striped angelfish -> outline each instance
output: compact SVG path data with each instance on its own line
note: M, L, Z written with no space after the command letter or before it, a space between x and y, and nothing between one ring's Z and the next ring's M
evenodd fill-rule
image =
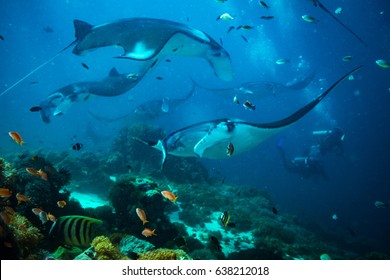
M95 232L96 226L97 226L103 223L101 220L88 217L84 216L74 215L69 216L63 216L57 219L50 229L49 236L54 236L55 240L63 245L73 246L80 247L88 247L91 242L96 235Z

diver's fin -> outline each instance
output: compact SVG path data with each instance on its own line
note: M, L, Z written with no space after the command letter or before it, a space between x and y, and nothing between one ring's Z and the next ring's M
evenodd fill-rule
M327 13L351 33L362 43L366 46L368 47L368 45L355 33L347 26L342 22L335 16L334 17L333 13L328 10L321 2L317 0L318 1L314 1L314 5L317 6L317 5L323 10Z

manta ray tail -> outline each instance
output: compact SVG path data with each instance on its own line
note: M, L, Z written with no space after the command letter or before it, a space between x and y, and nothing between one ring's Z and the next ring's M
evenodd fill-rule
M37 67L31 71L23 77L9 87L7 89L0 93L0 97L6 93L11 90L22 82L36 72L46 65L52 61L57 57L63 52L74 44L75 44L77 40L74 41L60 51L55 55Z
M288 117L284 119L277 121L269 123L263 124L259 124L256 126L263 128L278 128L286 126L293 123L297 121L307 114L335 88L338 85L346 78L353 73L358 70L364 66L358 66L344 75L338 80L330 87L324 92L311 102L294 113Z
M333 18L346 29L352 34L362 43L367 47L369 46L355 33L347 26L331 13L320 1L315 1L315 6L317 6L317 5L323 10L327 13Z

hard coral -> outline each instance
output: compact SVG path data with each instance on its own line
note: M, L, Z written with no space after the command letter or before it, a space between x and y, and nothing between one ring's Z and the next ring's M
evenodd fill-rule
M0 184L2 188L4 188L13 189L16 183L16 170L12 167L10 163L6 162L3 158L0 158Z
M43 240L44 236L43 235L38 228L34 227L28 219L21 215L17 213L10 215L11 219L9 225L10 229L12 229L13 238L19 250L19 256L21 259L25 259L38 248L39 243Z
M173 250L160 248L155 250L145 252L141 254L139 254L138 260L191 260L192 258L182 250L181 249Z
M110 241L108 237L103 236L99 236L93 239L91 246L92 245L93 246L96 253L96 254L95 258L99 260L128 260L128 257L120 253L119 249L113 245Z

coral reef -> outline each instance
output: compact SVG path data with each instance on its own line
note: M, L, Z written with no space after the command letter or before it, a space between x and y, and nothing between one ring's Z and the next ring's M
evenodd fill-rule
M111 242L108 237L102 236L98 236L96 237L95 237L91 244L95 252L95 258L98 260L124 260L129 259L129 258L120 252L118 247L115 247Z
M136 208L140 208L145 211L149 221L148 227L156 229L159 238L149 238L149 242L153 243L156 246L162 246L168 241L172 239L172 236L177 236L177 228L169 221L167 216L164 212L172 203L165 201L160 192L157 183L144 178L122 177L110 188L109 197L111 204L115 210L115 225L119 232L124 232L140 238L144 238L141 233L144 227L136 213Z
M192 260L192 258L184 251L180 249L175 250L159 248L159 249L148 251L141 254L139 254L138 260Z
M149 242L139 239L134 236L128 235L127 235L123 237L122 238L119 245L120 247L120 252L128 256L133 253L137 253L137 254L141 253L155 249L155 246Z
M31 222L24 217L17 213L8 215L11 217L8 227L12 235L12 238L14 242L13 246L15 245L18 250L18 255L20 259L25 259L36 250L37 250L44 237L38 228L34 227Z
M158 170L161 162L161 156L159 152L136 140L134 137L142 139L151 140L161 139L164 135L163 131L153 126L142 124L137 124L124 128L120 131L111 148L110 153L111 155L115 155L115 158L111 157L109 161L117 163L114 166L122 166L123 169L127 166L131 166L132 171L143 174L149 174ZM112 170L117 172L121 170Z
M12 190L16 182L16 169L13 168L11 164L7 162L2 158L0 156L0 184L1 188L6 188Z
M54 258L54 259L61 260L71 260L82 253L82 251L80 248L76 247L66 248L68 247L59 246L56 251L50 256Z

